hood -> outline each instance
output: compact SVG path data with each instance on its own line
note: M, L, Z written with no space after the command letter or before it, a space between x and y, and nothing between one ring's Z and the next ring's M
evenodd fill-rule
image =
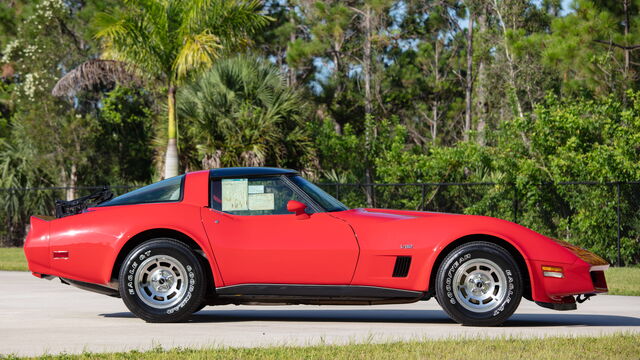
M573 251L545 236L518 224L505 220L486 216L414 211L379 209L353 209L330 214L345 221L353 228L359 242L366 243L370 246L387 246L399 248L400 244L411 244L414 248L437 252L451 242L467 236L480 235L490 236L502 239L510 243L520 251L526 259L551 259L563 263L574 263L578 258Z
M430 212L418 211L385 209L359 208L340 212L330 213L333 216L349 222L362 223L369 225L379 224L404 220L410 220L422 218L438 218L456 216L462 216L457 214Z

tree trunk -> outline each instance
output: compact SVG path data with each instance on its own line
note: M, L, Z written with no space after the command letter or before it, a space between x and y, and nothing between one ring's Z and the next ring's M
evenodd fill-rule
M488 79L485 58L481 55L478 60L476 90L476 113L477 123L476 127L477 133L477 143L485 146L486 142L485 130L487 122L487 104L488 94L487 83ZM480 34L484 34L488 31L486 9L484 8L480 10L478 17L478 29Z
M433 102L432 107L432 118L430 130L431 130L431 140L432 144L436 144L438 128L438 109L439 103L437 100Z
M507 62L508 71L509 75L509 81L512 93L513 99L515 103L517 113L520 118L524 118L524 114L522 106L519 98L518 91L516 83L516 71L514 62L512 54L510 53L507 35L507 31L506 26L498 5L497 0L493 0L493 6L497 16L498 16L498 21L501 27L503 38L503 43L505 55Z
M288 74L289 84L290 87L294 87L297 83L296 70L291 64L287 63ZM295 42L296 38L296 25L295 18L293 14L293 10L290 10L291 15L290 16L290 22L293 28L293 30L290 35L289 41L292 45Z
M368 115L372 114L372 104L371 81L371 17L372 15L370 6L366 5L364 12L364 29L363 62L363 72L365 92L365 114Z
M464 141L469 141L472 119L472 102L473 80L473 31L475 15L469 8L469 13L467 37L467 58L465 94L465 121L463 137Z
M627 96L626 92L630 78L629 76L630 64L630 49L627 47L624 50L624 58L623 91L623 103L626 108L627 102ZM630 29L629 6L628 0L624 0L623 3L625 22L624 32L625 38L625 46L629 45L627 44Z
M75 163L72 163L68 179L66 186L66 200L69 201L74 200L76 197L77 175L77 167Z
M373 182L373 171L369 155L377 133L376 126L372 118L372 104L371 81L371 19L372 13L370 5L365 5L363 16L364 39L363 50L363 73L365 92L365 117L366 121L371 121L371 129L366 130L366 144L367 150L365 156L365 182L369 184ZM373 207L373 189L370 185L366 190L367 206Z
M176 88L173 86L169 86L168 97L168 141L165 159L165 171L164 178L167 179L178 175L178 155L176 137Z
M432 103L431 135L432 141L432 145L436 143L438 127L438 120L439 114L438 110L439 104L440 79L439 66L440 66L439 59L439 54L440 50L438 37L436 38L434 46L435 50L434 55L434 89L435 89L433 102Z

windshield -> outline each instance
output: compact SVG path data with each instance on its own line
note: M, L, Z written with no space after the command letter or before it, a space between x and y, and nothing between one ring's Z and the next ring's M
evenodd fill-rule
M122 195L101 204L98 206L105 206L126 205L146 203L165 202L175 202L181 200L182 184L184 175L173 177L135 190Z
M290 178L290 179L315 201L321 205L326 211L330 212L334 212L348 210L346 206L336 199L312 183L299 176L294 176Z

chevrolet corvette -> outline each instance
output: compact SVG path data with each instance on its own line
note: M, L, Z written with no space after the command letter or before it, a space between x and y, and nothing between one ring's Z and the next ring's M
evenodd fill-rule
M474 326L494 326L503 323L514 313L523 297L549 309L570 310L593 295L608 292L604 272L609 264L594 254L563 241L550 238L517 224L492 217L413 211L362 208L350 209L293 170L273 168L222 168L189 173L161 181L114 198L108 188L80 199L56 202L56 217L32 216L24 247L30 270L36 277L46 279L59 278L63 283L122 299L131 313L148 322L176 322L188 320L191 314L209 305L239 304L311 304L364 305L409 303L435 298L446 313L457 323Z

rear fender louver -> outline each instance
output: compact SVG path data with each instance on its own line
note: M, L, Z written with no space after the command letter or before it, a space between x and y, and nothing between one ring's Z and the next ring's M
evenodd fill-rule
M406 277L408 274L411 263L411 256L397 256L393 272L392 277Z

